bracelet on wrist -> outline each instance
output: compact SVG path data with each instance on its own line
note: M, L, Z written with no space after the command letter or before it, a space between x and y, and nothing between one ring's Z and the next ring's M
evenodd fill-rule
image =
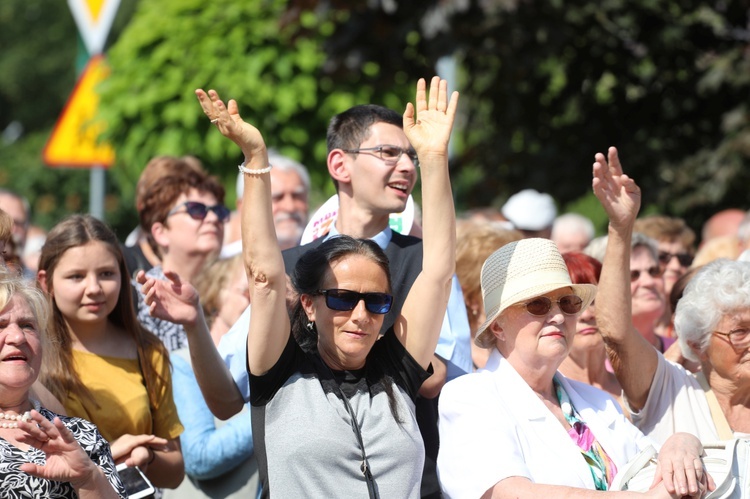
M237 167L241 173L252 175L260 175L271 172L272 166L270 163L266 168L258 169L250 169L245 166L246 163L244 161Z
M148 447L149 452L151 453L151 457L147 463L147 465L149 465L153 463L156 457L156 452L150 447Z

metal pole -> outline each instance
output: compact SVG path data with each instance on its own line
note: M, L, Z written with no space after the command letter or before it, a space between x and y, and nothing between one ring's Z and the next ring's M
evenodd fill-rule
M104 220L104 205L105 189L106 169L99 165L91 167L90 172L90 186L89 209L89 213L97 219Z

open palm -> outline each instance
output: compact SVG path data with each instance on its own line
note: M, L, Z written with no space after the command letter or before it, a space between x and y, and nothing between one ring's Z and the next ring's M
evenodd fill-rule
M607 159L601 152L596 154L593 169L593 191L607 213L611 225L618 227L632 223L637 216L641 202L641 194L640 189L633 180L623 173L616 147L609 147Z
M261 134L255 127L243 120L239 113L238 104L231 98L226 106L214 89L206 92L199 88L195 93L205 114L217 127L222 134L240 146L248 159L258 153L265 153L265 144Z
M404 130L411 144L420 155L433 153L446 154L449 140L455 118L458 100L458 93L454 91L448 100L447 81L436 76L432 78L428 98L425 79L420 79L417 84L416 97L416 118L415 114L415 107L409 102L403 116L403 122Z

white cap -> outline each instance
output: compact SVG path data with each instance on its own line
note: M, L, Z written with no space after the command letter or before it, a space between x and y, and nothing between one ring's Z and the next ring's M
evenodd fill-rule
M506 203L502 207L501 212L517 229L534 231L546 229L552 225L557 214L557 210L553 199L549 194L541 193L533 189L525 189L510 197Z

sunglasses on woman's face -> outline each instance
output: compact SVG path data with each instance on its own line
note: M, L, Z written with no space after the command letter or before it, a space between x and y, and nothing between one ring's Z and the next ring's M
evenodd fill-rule
M682 267L688 267L692 264L693 256L687 253L671 253L664 251L660 251L658 255L659 260L660 264L665 266L669 264L672 259L676 257L679 263Z
M365 308L370 312L376 314L385 314L390 311L393 300L392 295L385 293L369 292L371 293L363 293L342 289L329 289L325 290L318 290L319 293L325 296L326 305L329 309L339 311L352 311L362 299L365 304Z
M640 277L642 273L647 273L653 278L659 278L663 273L663 269L658 266L654 266L647 269L642 270L634 269L630 271L631 282L637 281Z
M221 204L217 204L212 206L208 206L204 203L192 201L187 201L173 208L167 215L168 217L174 214L181 213L187 213L192 219L201 221L205 219L209 211L213 211L214 213L221 222L225 222L229 219L230 211L227 207ZM184 206L186 211L179 211Z
M530 301L519 305L524 306L529 314L542 317L547 315L550 311L553 303L557 303L563 314L570 315L574 315L580 312L584 301L577 295L565 295L556 300L552 300L545 296L538 297Z

